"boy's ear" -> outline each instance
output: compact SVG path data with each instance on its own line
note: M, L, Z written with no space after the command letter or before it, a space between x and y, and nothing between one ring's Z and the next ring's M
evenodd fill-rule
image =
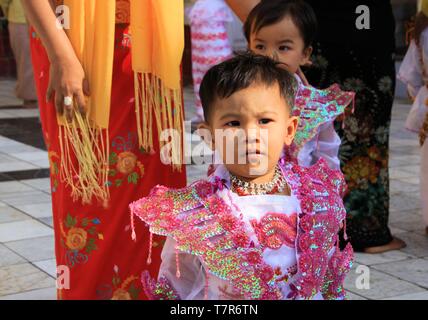
M293 116L288 119L287 127L286 129L286 133L284 141L285 145L290 146L292 143L294 139L297 129L299 121L299 117Z
M312 46L308 46L310 47L305 48L303 52L303 54L302 61L300 65L303 66L308 66L312 65L312 63L310 59L313 52L313 48Z
M198 134L202 139L209 147L210 149L214 151L215 149L215 145L213 133L212 133L210 125L206 122L201 122L197 127L197 131L196 129L195 134Z

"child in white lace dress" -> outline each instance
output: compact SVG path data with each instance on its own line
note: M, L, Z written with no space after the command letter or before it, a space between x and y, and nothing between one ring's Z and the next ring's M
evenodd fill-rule
M414 35L400 69L397 77L407 85L408 92L413 101L413 104L406 121L406 128L411 131L425 136L428 125L428 31L428 1L424 0L422 3L422 11L416 16ZM426 233L428 236L428 144L425 139L421 139L422 148L421 153L420 184L421 192L422 212L426 228ZM424 121L426 122L424 129Z

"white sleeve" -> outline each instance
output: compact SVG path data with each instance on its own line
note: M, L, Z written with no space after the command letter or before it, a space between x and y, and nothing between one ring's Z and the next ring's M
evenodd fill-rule
M311 140L307 142L299 153L298 158L299 164L306 167L313 165L321 158L326 160L330 168L336 170L340 170L340 161L338 156L341 140L334 128L333 121L320 125L318 130L318 134Z
M180 273L180 277L177 277L177 267L176 242L172 239L168 237L163 249L161 256L162 261L159 272L159 277L165 277L178 294L181 300L200 300L204 299L205 279L205 270L197 256L180 252L178 254L178 262Z
M397 78L407 85L408 90L410 95L415 98L419 89L423 86L423 82L421 68L419 51L414 41L412 41L404 58L401 65L398 73ZM424 41L424 47L425 52L428 52L428 48L425 48L428 45L428 41Z
M334 128L334 123L330 122L322 125L320 127L318 139L318 146L314 152L314 157L316 161L321 158L326 160L330 168L336 170L340 170L340 161L338 156L341 143L341 140Z

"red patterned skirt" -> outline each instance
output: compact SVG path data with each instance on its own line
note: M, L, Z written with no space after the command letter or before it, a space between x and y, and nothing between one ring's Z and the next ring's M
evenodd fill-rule
M163 238L154 236L152 246L152 263L147 265L150 244L148 230L142 223L136 223L137 242L131 239L129 203L147 195L153 186L161 184L173 187L183 187L186 183L185 167L181 172L173 171L171 166L167 166L161 163L158 149L155 154L150 154L139 148L134 103L134 79L131 67L131 54L126 25L116 25L116 32L109 132L110 152L109 156L110 168L108 181L111 198L109 207L105 208L100 204L82 205L80 201L73 202L70 188L61 181L59 173L61 158L59 139L59 132L54 104L44 102L49 78L49 61L45 50L35 32L31 31L31 48L43 133L48 150L50 162L56 259L61 278L58 291L58 299L145 299L140 280L141 271L147 269L156 277L160 263L160 253L164 242ZM69 270L69 278L64 277ZM154 124L153 131L158 132ZM158 142L155 137L155 147Z

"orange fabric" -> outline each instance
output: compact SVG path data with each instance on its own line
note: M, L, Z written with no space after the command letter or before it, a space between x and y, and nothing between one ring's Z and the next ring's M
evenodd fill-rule
M107 159L109 146L106 142L111 112L111 95L115 25L119 8L127 8L130 12L130 25L132 36L132 69L134 73L134 85L135 119L137 125L139 146L149 151L154 151L154 135L158 138L168 130L174 133L174 137L167 147L171 146L171 164L175 170L180 170L182 161L182 123L184 119L182 108L181 73L180 68L182 55L184 48L184 4L182 0L129 0L129 7L127 2L118 2L114 0L63 0L64 5L69 13L70 27L65 30L76 55L81 63L88 81L91 93L87 98L86 115L82 115L77 108L72 108L72 122L67 121L64 115L58 115L61 154L62 158L61 173L65 181L71 188L74 199L79 199L84 203L90 203L95 200L108 205L110 197L106 187L108 171ZM150 128L155 120L157 125L157 133L153 134ZM161 149L168 142L161 140Z
M110 95L108 94L111 90L113 62L115 15L116 0L90 1L72 0L64 0L64 4L70 8L70 27L66 32L76 54L83 67L91 89L91 94L87 100L88 117L97 128L107 128L109 123L110 109ZM66 122L65 117L62 117L61 125Z
M116 23L119 24L128 24L130 21L130 0L116 0ZM55 7L61 5L63 5L64 1L65 0L51 0L52 5Z
M131 32L133 40L133 71L141 73L148 73L154 75L161 80L166 88L176 90L180 89L181 84L180 73L180 67L184 45L184 1L180 0L131 0Z

